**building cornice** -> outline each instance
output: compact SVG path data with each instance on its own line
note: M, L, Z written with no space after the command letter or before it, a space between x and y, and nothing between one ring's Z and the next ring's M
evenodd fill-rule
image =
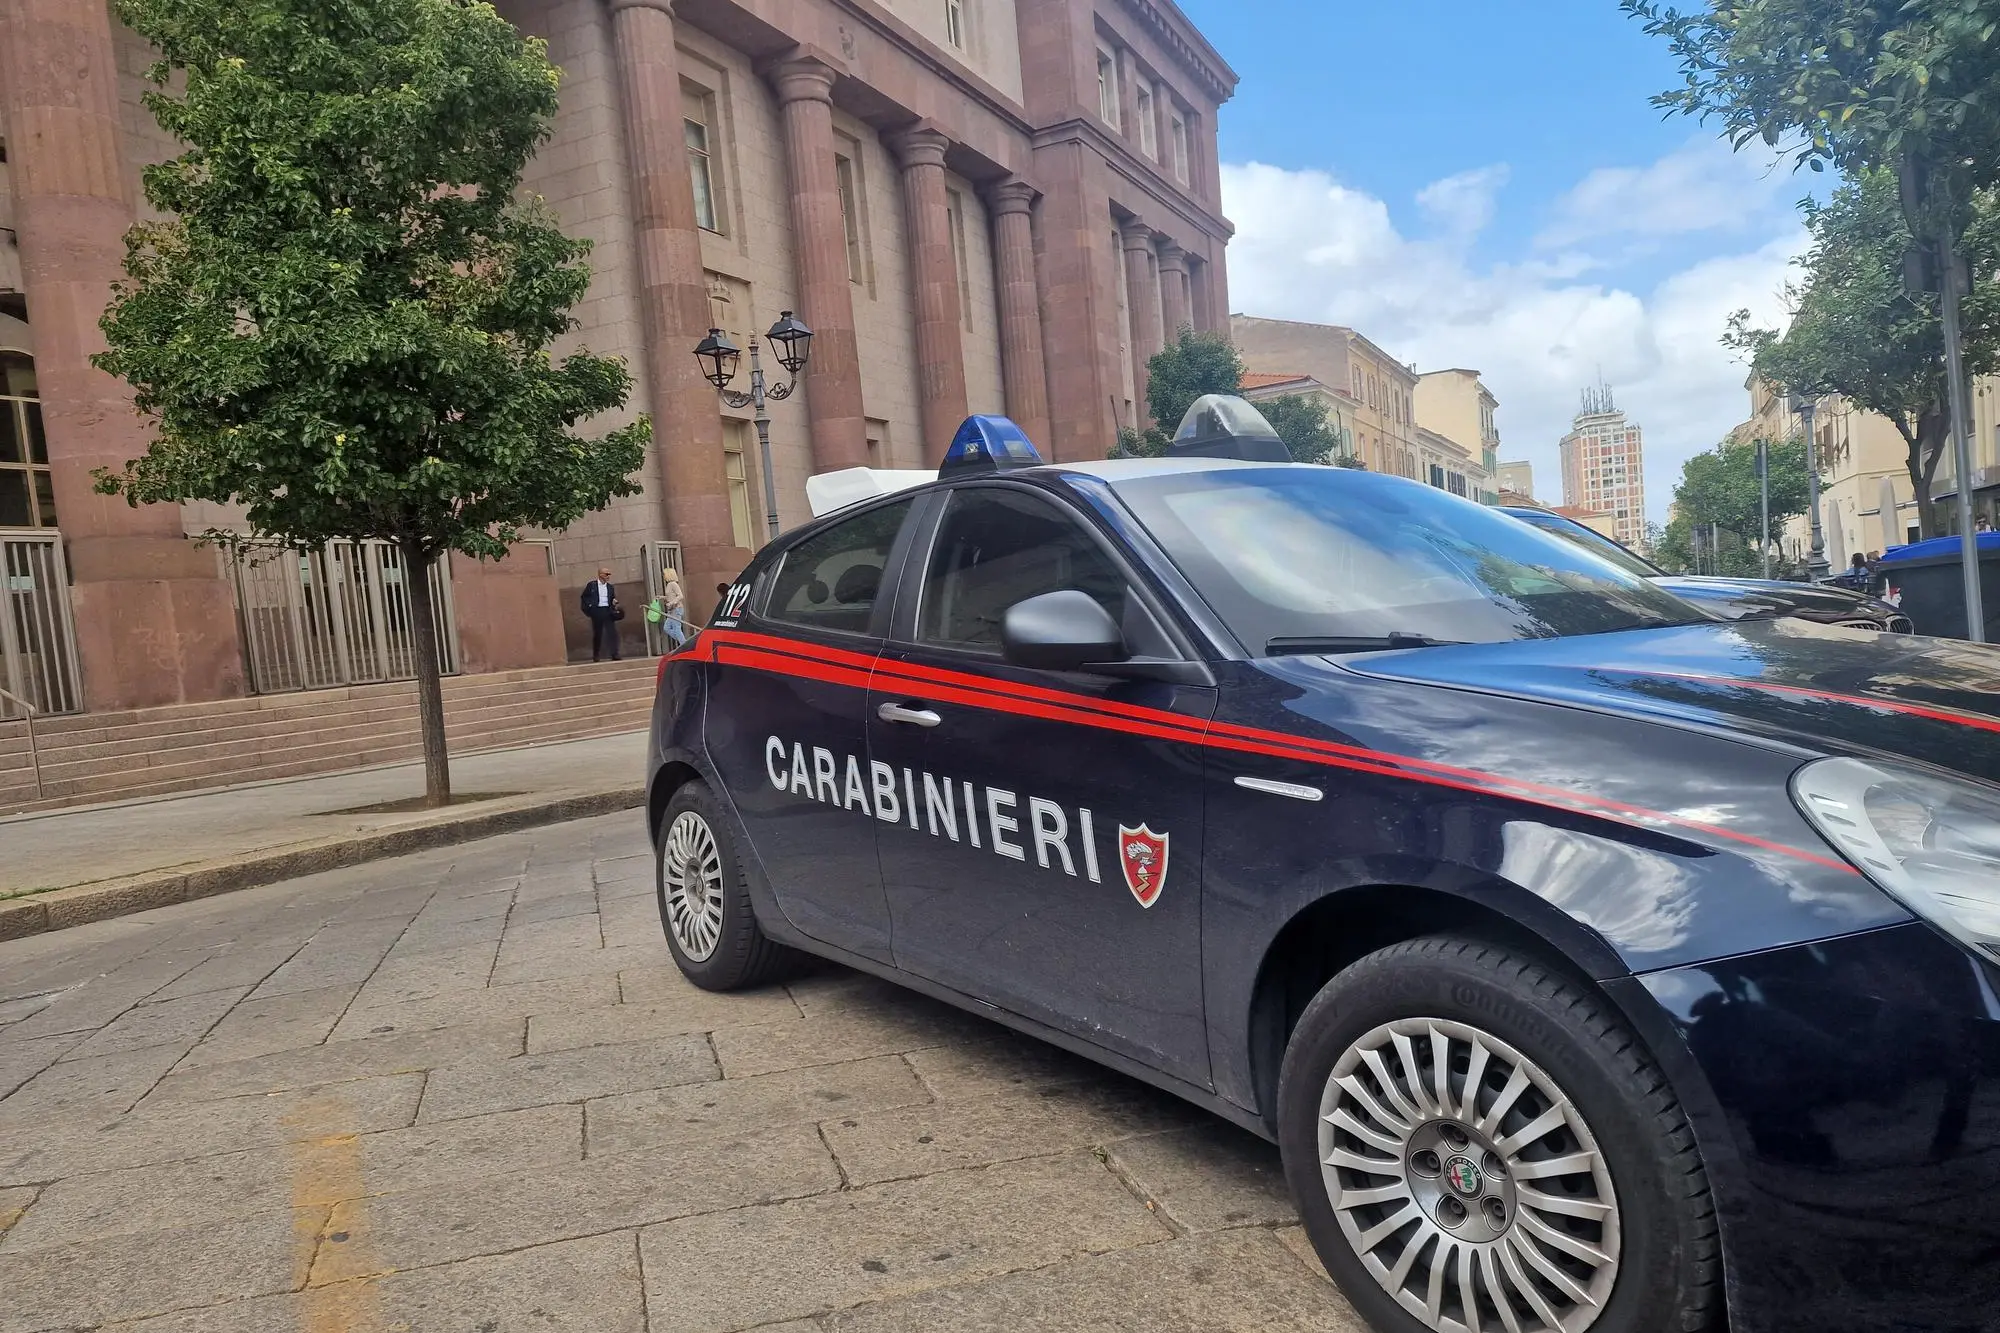
M1230 99L1238 82L1237 74L1171 0L1120 0L1121 5L1174 59L1176 64L1195 78L1202 91L1219 104Z
M1126 142L1090 115L1083 115L1061 121L1033 132L1032 147L1037 149L1080 141L1097 152L1119 175L1187 221L1193 230L1227 243L1236 228L1222 214L1169 178L1154 164L1140 157Z

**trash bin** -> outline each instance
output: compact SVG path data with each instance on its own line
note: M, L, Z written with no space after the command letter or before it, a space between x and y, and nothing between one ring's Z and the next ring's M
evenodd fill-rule
M1876 568L1891 588L1901 592L1900 608L1920 635L1968 639L1961 557L1962 545L1959 536L1948 536L1889 549L1876 561ZM2000 642L2000 532L1976 533L1985 621L1985 642Z

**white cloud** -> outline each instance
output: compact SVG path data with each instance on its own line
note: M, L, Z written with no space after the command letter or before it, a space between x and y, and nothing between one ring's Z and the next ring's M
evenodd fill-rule
M1536 241L1538 248L1554 249L1613 238L1647 239L1713 230L1738 230L1761 225L1806 191L1787 159L1755 143L1736 153L1719 137L1703 134L1646 166L1599 167L1556 201L1550 221Z
M1417 194L1416 201L1429 219L1449 233L1474 234L1482 230L1492 221L1497 205L1497 194L1509 180L1510 168L1503 162L1455 174L1432 183Z
M1239 227L1229 251L1232 307L1247 314L1349 325L1421 370L1463 365L1479 369L1498 399L1504 458L1533 461L1539 497L1560 500L1558 444L1577 408L1579 391L1602 376L1646 435L1649 510L1662 518L1682 463L1748 415L1744 368L1719 341L1729 311L1748 306L1766 324L1782 320L1779 292L1791 260L1805 245L1797 219L1780 210L1758 234L1639 291L1590 278L1598 261L1574 251L1491 265L1473 261L1471 231L1415 238L1399 233L1383 200L1343 185L1327 173L1252 164L1223 166L1224 207Z

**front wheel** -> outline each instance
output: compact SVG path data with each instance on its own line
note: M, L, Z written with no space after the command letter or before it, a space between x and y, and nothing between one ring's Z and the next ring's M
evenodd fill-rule
M1433 938L1393 946L1364 958L1329 982L1300 1017L1283 1060L1278 1125L1286 1173L1314 1248L1359 1313L1382 1333L1690 1333L1710 1327L1721 1295L1719 1240L1706 1178L1690 1127L1662 1074L1603 999L1529 958L1474 941Z
M779 978L797 959L793 951L766 938L756 920L740 858L714 794L701 781L691 781L675 791L662 818L656 849L656 882L660 913L670 951L683 974L697 986L714 991L736 990Z

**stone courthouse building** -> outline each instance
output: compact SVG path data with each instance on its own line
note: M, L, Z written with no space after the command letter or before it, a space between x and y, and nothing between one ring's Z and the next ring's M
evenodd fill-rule
M789 309L816 333L801 391L770 409L779 509L787 526L805 518L804 478L821 469L931 465L968 412L1008 413L1055 459L1102 457L1120 427L1141 421L1146 359L1176 326L1228 330L1215 120L1236 75L1170 0L497 0L502 14L547 44L564 75L559 116L524 185L553 205L567 231L593 240L595 277L569 344L626 358L637 379L629 413L651 413L657 430L642 493L492 564L456 559L442 576L453 669L467 673L561 663L587 642L576 604L582 583L608 563L637 611L648 566L678 556L697 615L764 537L761 464L749 413L722 404L691 352L712 324L746 344ZM143 212L138 169L173 152L139 102L149 52L95 0L0 0L0 542L7 563L0 601L0 685L51 712L127 710L407 676L407 603L393 551L361 547L240 561L184 537L233 518L203 506L135 508L91 493L90 472L142 453L148 436L124 386L88 365L129 225ZM645 631L636 613L624 626L635 654Z

